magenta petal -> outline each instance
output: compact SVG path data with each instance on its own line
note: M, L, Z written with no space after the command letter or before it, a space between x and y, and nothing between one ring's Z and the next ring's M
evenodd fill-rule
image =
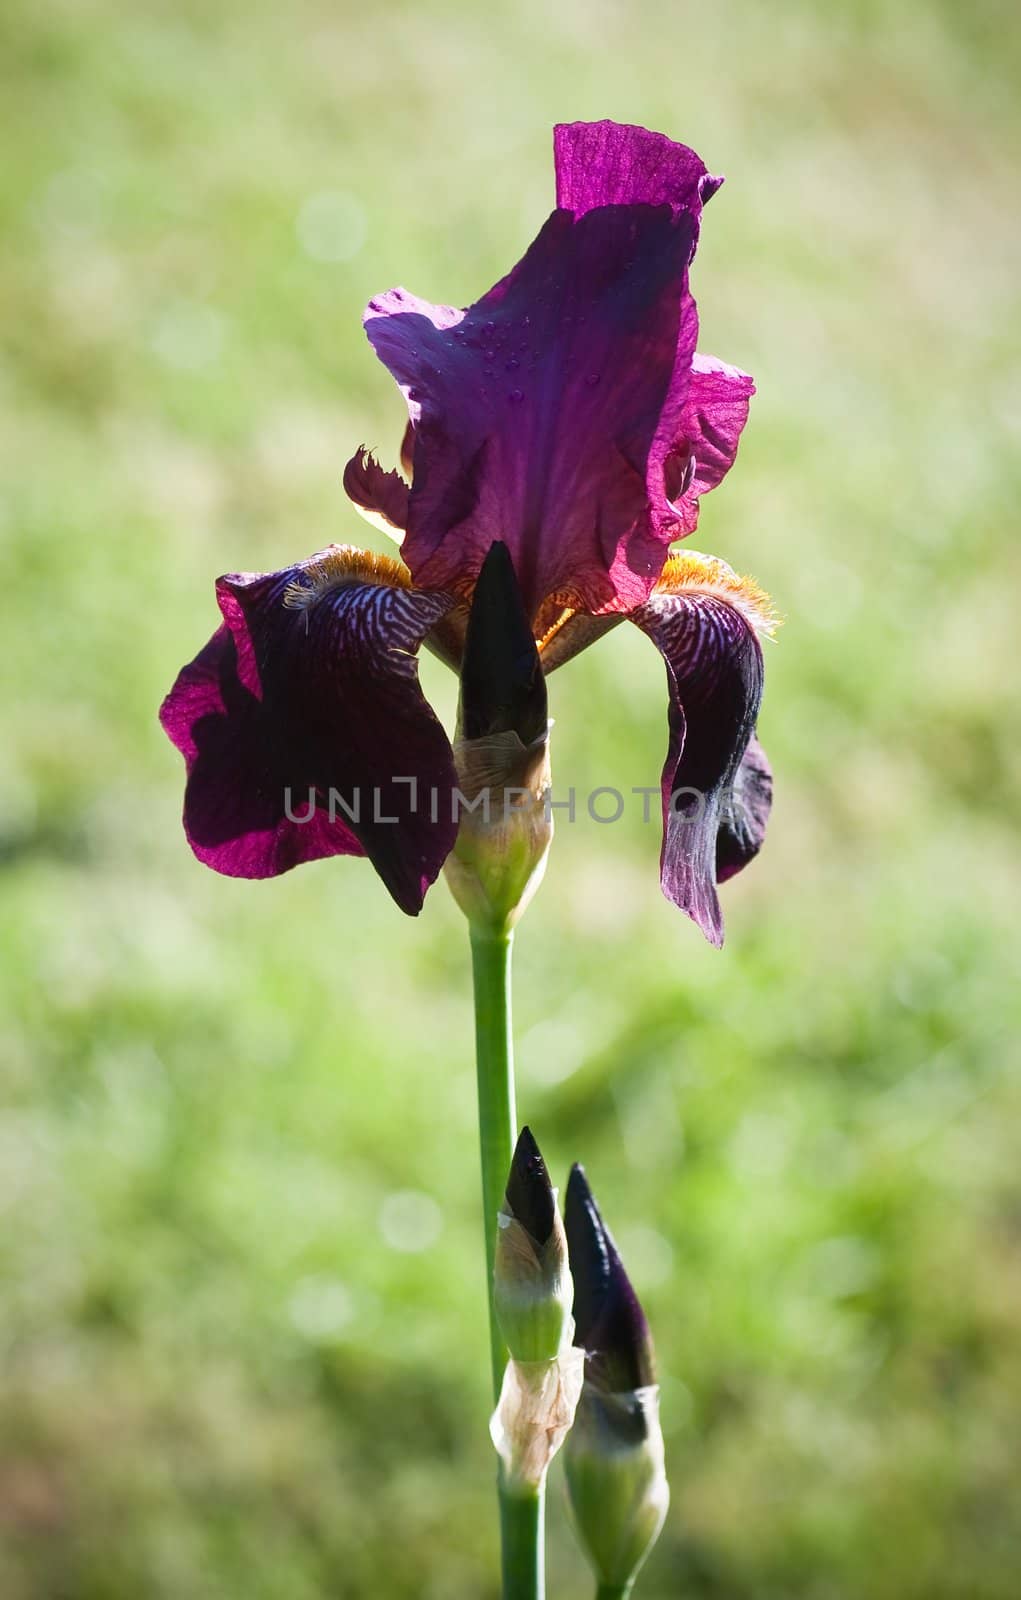
M665 489L677 515L676 535L688 534L697 526L699 497L718 485L733 464L755 386L752 378L739 369L697 352L693 359L690 381L675 441L665 464Z
M694 152L646 129L603 123L562 125L555 132L558 207L522 261L468 311L427 303L399 289L371 301L366 317L368 338L405 393L414 433L414 471L403 554L418 584L462 592L469 589L492 542L507 543L530 611L552 594L591 612L620 612L647 599L684 517L671 500L692 485L672 472L669 493L663 468L678 446L698 325L686 278L704 203L719 185Z
M330 821L325 807L317 807L307 824L288 821L283 800L287 777L277 761L273 727L268 722L262 701L241 682L234 634L224 623L198 656L181 673L161 709L161 722L170 739L185 756L188 773L184 817L185 832L199 861L226 875L247 878L273 877L303 862L335 854L364 855L363 846L341 819ZM305 816L309 786L300 783L293 787L293 814Z
M723 944L723 923L716 887L718 849L727 876L744 862L732 859L735 849L747 859L755 851L737 842L730 832L735 785L756 724L763 686L763 655L754 629L740 610L715 596L696 592L658 593L631 618L655 641L667 664L669 745L661 780L664 828L661 856L661 882L664 894L698 924L711 944Z
M417 913L453 842L452 795L456 780L449 741L419 689L415 656L424 636L449 609L450 599L372 580L371 558L358 557L359 572L345 552L331 550L280 573L231 575L218 581L217 593L225 624L191 665L183 670L160 712L165 730L186 758L185 828L198 859L228 875L257 878L277 875L306 860L334 854L367 854L402 910Z
M724 179L711 176L694 150L644 128L602 121L558 125L553 132L557 206L579 214L600 206L644 204L669 206L690 211L697 217L701 207L721 185Z
M686 270L696 230L691 214L637 205L601 208L577 217L563 210L553 214L519 266L465 314L427 304L398 289L370 303L367 336L406 394L415 430L414 474L403 555L418 585L461 590L474 578L492 541L507 543L530 613L551 593L569 592L589 610L623 609L646 599L661 569L677 520L663 490L663 462L676 436L698 324L686 284Z

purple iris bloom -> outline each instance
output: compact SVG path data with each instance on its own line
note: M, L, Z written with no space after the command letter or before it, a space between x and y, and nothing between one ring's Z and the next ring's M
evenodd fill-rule
M670 741L662 775L664 892L720 944L723 926L715 885L741 868L760 848L771 797L770 769L754 735L764 676L758 635L772 624L763 592L717 559L668 549L697 525L699 498L719 483L734 460L754 386L747 374L695 351L698 315L687 283L704 205L720 185L692 150L643 129L603 122L560 126L554 131L557 206L520 263L468 310L429 304L398 288L369 303L367 337L405 394L410 418L401 457L407 478L359 450L345 469L345 488L363 515L401 538L400 560L337 545L279 573L228 575L216 585L223 626L183 672L161 709L162 724L187 761L185 831L198 858L229 876L266 877L328 854L367 855L402 909L415 915L457 836L456 775L451 743L418 686L416 655L424 643L458 671L479 570L495 543L502 545L546 675L625 618L647 632L665 657Z

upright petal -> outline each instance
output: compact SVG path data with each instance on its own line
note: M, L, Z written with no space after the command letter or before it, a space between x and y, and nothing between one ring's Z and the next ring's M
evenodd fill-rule
M697 218L703 205L721 185L724 179L710 175L701 159L693 150L653 131L605 120L592 123L559 124L553 132L557 207L580 214L600 206L646 204L688 210Z
M716 889L718 852L725 877L738 869L757 847L766 821L760 793L756 797L754 819L739 837L733 820L742 765L754 731L762 694L763 664L758 634L771 629L774 619L767 597L751 580L738 578L724 562L692 553L672 556L652 598L631 617L655 641L667 664L669 744L661 781L664 825L660 878L665 895L693 918L712 944L723 943L723 923Z
M347 463L343 476L343 485L346 493L361 515L374 527L400 542L406 526L409 489L408 483L395 471L384 471L374 455L363 446L359 448Z
M756 385L748 374L715 358L696 352L693 358L690 381L678 431L665 464L665 487L677 516L676 536L688 535L697 525L700 496L717 486L733 464Z
M556 132L560 204L518 266L466 312L430 304L398 289L371 301L366 318L368 338L405 393L414 429L414 470L403 555L419 585L462 591L471 584L491 543L501 539L510 549L531 616L550 594L590 611L620 611L646 600L663 565L666 545L677 535L678 515L665 488L664 465L678 438L697 334L697 314L687 286L687 269L696 243L702 201L713 186L695 153L642 129L580 124Z
M218 580L217 595L225 624L190 666L183 670L160 712L164 728L186 758L185 829L198 859L228 875L255 878L277 875L306 860L333 854L367 854L401 909L415 915L457 835L451 801L455 781L450 744L419 688L415 655L424 637L451 606L449 596L414 592L398 562L335 546L294 567L272 574L234 574Z

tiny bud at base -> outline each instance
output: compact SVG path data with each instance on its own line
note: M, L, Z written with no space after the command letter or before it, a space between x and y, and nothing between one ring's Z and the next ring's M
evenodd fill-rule
M610 1394L586 1381L565 1452L565 1466L570 1507L578 1538L601 1585L627 1590L659 1535L669 1503L662 1434L659 1423L659 1389L655 1385L621 1394Z

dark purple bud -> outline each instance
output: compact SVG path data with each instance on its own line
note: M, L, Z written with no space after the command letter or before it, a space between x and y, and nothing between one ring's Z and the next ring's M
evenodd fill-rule
M560 1355L570 1324L571 1280L568 1270L566 1237L546 1165L528 1126L518 1137L506 1186L504 1207L498 1218L493 1274L493 1307L510 1356L518 1362L552 1362Z
M470 740L510 731L516 732L526 747L545 735L549 721L545 678L509 551L499 540L491 545L479 573L469 612L461 675L461 717L463 738Z
M574 1285L575 1344L586 1350L586 1381L612 1394L621 1394L656 1383L654 1352L648 1324L612 1237L601 1216L581 1166L573 1165L566 1191L565 1218L570 1264Z
M525 1126L521 1131L515 1149L506 1190L506 1204L508 1213L524 1227L540 1250L545 1246L553 1233L556 1216L555 1199L547 1168L538 1146L529 1128Z

